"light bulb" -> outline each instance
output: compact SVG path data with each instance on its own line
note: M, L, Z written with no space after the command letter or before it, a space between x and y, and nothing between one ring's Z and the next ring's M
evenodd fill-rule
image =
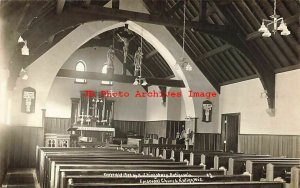
M286 36L290 34L290 32L286 27L281 33L281 35Z
M20 36L18 39L18 43L20 43L24 42L24 39Z
M21 51L22 55L24 55L28 56L29 54L29 47L28 49L27 45L25 40L25 44L22 48Z
M137 79L136 78L133 84L134 85L138 85L139 83Z
M270 31L268 30L267 30L261 35L264 37L270 37L271 35Z
M258 31L261 32L266 32L268 30L264 23L264 21Z
M185 68L186 71L192 71L193 70L192 66L188 63Z
M144 79L142 84L140 85L145 86L148 84L146 80Z
M288 28L287 27L285 23L283 22L285 21L281 21L281 22L278 28L276 29L282 31L284 30Z

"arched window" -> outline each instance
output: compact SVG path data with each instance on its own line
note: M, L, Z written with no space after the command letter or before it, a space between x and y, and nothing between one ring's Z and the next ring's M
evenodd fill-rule
M106 63L103 67L101 72L104 74L107 74L108 65ZM111 81L101 81L101 84L104 85L113 85L113 82Z
M84 62L82 61L78 61L78 63L76 65L75 70L78 71L86 71L86 66ZM86 83L86 79L78 78L76 78L75 81L75 83Z

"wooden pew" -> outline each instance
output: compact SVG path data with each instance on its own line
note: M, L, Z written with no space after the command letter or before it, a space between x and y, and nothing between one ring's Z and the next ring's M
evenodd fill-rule
M291 158L275 157L271 157L269 158L229 158L228 165L228 174L241 174L246 171L246 162L247 160L258 161L256 160L270 161L270 162L278 160L300 160L297 158Z
M212 183L151 183L145 184L147 183L127 184L121 184L115 183L110 185L109 187L131 187L129 188L136 187L141 187L162 188L160 187L167 188L181 187L196 188L283 188L284 184L280 182L214 182ZM68 188L87 187L108 187L106 184L98 183L80 183L74 182L74 180L73 179L69 179L68 184Z
M55 180L54 184L57 188L60 182L58 177L61 177L61 169L73 169L77 168L86 169L106 169L121 170L134 169L141 170L141 169L145 170L149 170L156 169L156 170L161 169L171 170L176 169L188 170L192 169L196 169L200 170L202 169L198 166L177 165L162 165L164 164L158 165L150 165L152 164L146 165L136 165L132 164L124 165L111 165L113 164L107 165L92 165L82 164L78 164L75 166L72 164L60 164L58 165L57 166L56 164L54 177L51 177L51 181Z
M218 171L203 171L201 166L187 166L186 163L178 162L172 162L172 160L164 160L158 157L154 158L144 155L108 149L104 149L100 151L90 150L81 151L79 147L79 150L74 149L69 151L63 150L57 150L45 149L37 152L38 156L40 151L40 161L38 164L42 165L50 170L50 176L46 176L47 180L52 182L54 179L54 184L45 184L49 187L60 187L60 183L62 183L61 187L65 187L68 181L68 187L76 187L81 186L85 187L94 186L107 187L114 186L137 187L141 185L151 187L158 187L165 186L170 187L179 186L186 187L186 185L172 184L166 184L166 182L182 181L184 177L166 177L148 176L140 178L132 177L108 177L104 175L104 172L110 170L110 172L121 171L125 173L132 171L141 171L145 170L149 172L155 172L164 170L168 172L172 171L176 172L181 171L196 173L187 178L183 181L189 182L190 186L192 181L202 187L225 187L215 183L210 183L210 181L223 181L222 185L227 185L227 182L235 181L227 187L233 187L239 184L240 188L241 184L236 181L250 181L250 176L244 175L225 176L223 175L215 175L212 173L221 173ZM155 185L151 183L160 178L165 183ZM282 187L283 184L268 184L266 187L274 186L274 187ZM252 188L254 186L261 187L267 184L251 184ZM156 150L158 154L162 151L167 153L168 149L162 150ZM82 170L89 173L82 174ZM42 171L47 169L38 168ZM52 168L53 170L54 175L52 176ZM148 162L146 158L150 159ZM199 182L196 182L197 178Z
M167 144L141 144L142 150L145 153L143 154L149 155L150 153L155 152L155 150L153 151L153 148L163 148L161 149L166 148L176 150L180 149L181 150L185 148L185 145L181 145Z
M175 169L177 170L172 169L168 170L163 169L151 170L145 170L143 169L139 170L135 169L121 170L98 169L61 169L61 175L60 180L61 184L60 187L65 187L68 178L73 178L70 176L77 175L92 175L113 176L127 176L129 175L134 177L149 176L164 176L162 177L170 176L174 177L175 176L179 177L180 176L184 177L185 176L192 176L190 175L198 176L203 175L207 176L208 174L215 175L224 175L224 171L220 170L201 170L195 169L185 170Z
M194 152L190 153L190 165L194 165L205 164L207 168L213 168L213 159L215 155L220 155L218 156L225 155L234 155L234 153L219 151L196 151L198 152ZM236 153L239 154L243 154L241 153Z
M267 164L270 163L274 165L279 164L288 164L292 166L295 166L300 164L300 160L273 160L269 161L265 160L251 160L253 161L247 160L246 163L246 172L248 172L251 174L252 174L253 181L259 181L261 178L265 177L264 172L265 174Z
M291 187L289 188L299 188L300 186L300 167L292 167L291 170L291 182L289 186Z
M37 168L36 171L37 172L38 180L41 178L39 177L41 169L40 168L43 168L44 161L46 153L47 152L62 152L60 151L69 152L83 152L81 151L90 152L97 152L104 153L108 151L118 151L114 148L57 148L41 147L37 146L36 149L36 167L41 167L39 168ZM125 153L128 153L124 151L122 151ZM120 150L119 152L121 152ZM141 153L140 155L142 155Z
M184 150L180 151L180 160L178 161L183 162L185 160L190 161L190 153L194 151L192 150Z
M91 156L95 156L105 158L117 158L121 157L124 158L128 158L145 157L142 155L140 155L132 153L127 152L123 151L125 152L110 153L104 152L89 153L88 156L87 155L86 153L75 153L73 152L64 154L56 153L58 156L59 155L63 156L64 155L68 155L72 154L78 156L85 156L87 157ZM45 170L46 160L47 155L54 154L55 154L55 153L49 152L47 154L47 152L43 154L43 158L41 160L39 169L41 169L38 171L42 173L39 173L39 179L43 182L45 174Z
M47 155L52 154L57 154L62 156L65 155L76 154L74 155L79 156L81 155L86 156L87 151L88 152L88 156L87 157L95 155L95 156L99 156L112 158L114 156L121 157L119 156L131 158L139 156L144 157L142 154L137 154L124 151L119 151L115 149L105 148L100 148L102 149L96 148L36 148L38 149L37 154L39 156L37 159L38 163L37 168L37 173L38 179L41 184L41 186L44 182L44 177L45 159Z
M262 178L266 178L266 181L273 181L274 179L279 177L286 181L284 182L290 183L291 173L291 168L296 167L300 167L300 162L296 165L283 162L284 163L268 163L266 166L266 176Z
M181 177L175 176L171 176L163 177L155 176L129 177L131 176L116 177L112 176L112 177L103 176L73 175L64 178L68 179L72 178L74 183L88 183L101 184L105 184L108 186L115 183L122 184L135 184L140 183L144 184L149 182L162 183L170 182L174 183L183 182L181 183L188 182L192 183L209 182L245 182L250 181L250 176L246 175L237 175L229 176L225 175L205 176L207 175L201 176L185 176Z
M249 158L269 158L272 156L268 155L256 155L250 154L252 155L245 154L242 154L238 155L215 155L214 158L214 163L213 168L215 169L219 169L221 167L225 167L223 168L228 169L228 163L230 158L236 159Z

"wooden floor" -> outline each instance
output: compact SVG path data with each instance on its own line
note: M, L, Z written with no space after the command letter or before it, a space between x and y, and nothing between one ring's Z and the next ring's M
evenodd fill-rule
M38 185L35 169L14 169L16 170L11 170L7 173L4 181L2 187L17 188L21 187L25 188L40 188L39 183Z

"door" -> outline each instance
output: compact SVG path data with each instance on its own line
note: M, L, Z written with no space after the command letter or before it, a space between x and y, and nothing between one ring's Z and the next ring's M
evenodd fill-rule
M221 134L223 150L227 152L238 152L238 140L239 130L240 114L238 113L234 114L222 114L222 124L221 128L222 130Z

